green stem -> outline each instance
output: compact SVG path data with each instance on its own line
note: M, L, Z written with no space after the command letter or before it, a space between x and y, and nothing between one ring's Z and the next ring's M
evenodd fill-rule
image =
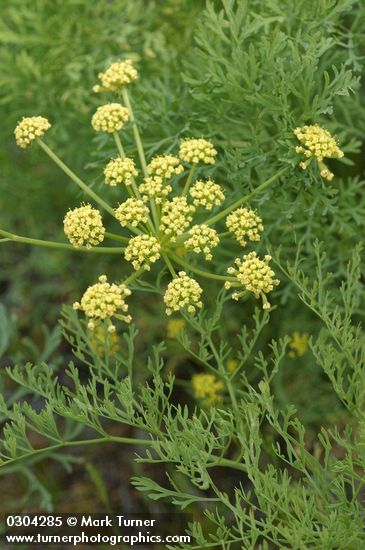
M239 418L239 411L235 393L231 381L227 376L225 379L225 382L231 399L233 408L235 413L238 416L235 418Z
M34 450L28 454L24 455L4 461L0 463L0 468L6 466L15 462L38 454L56 451L66 447L73 447L97 444L109 443L121 443L135 445L150 445L152 440L136 439L123 437L111 436L110 436L85 440L75 441L63 441L55 445L44 448Z
M201 270L193 266L186 262L176 255L169 250L169 255L174 261L182 266L186 269L195 273L203 277L223 281L236 281L236 279L232 277L227 276L219 275L209 272Z
M37 239L16 235L0 229L0 235L6 236L7 240L37 246L56 249L66 249L75 252L105 253L114 254L119 254L123 252L125 248L119 247L96 247L88 248L84 246L79 247L75 247L69 244L65 243L49 241Z
M159 229L159 220L158 216L155 202L153 198L150 198L150 203L152 214L152 215L154 222L156 231L156 235Z
M212 351L218 367L218 371L223 379L226 385L232 402L232 405L235 415L237 415L237 419L239 416L239 411L235 393L230 379L226 374L225 368L222 362L218 352L212 340L211 336L209 336L208 339L209 344Z
M117 132L113 132L113 134L118 151L119 154L122 159L126 159L126 155L123 147L118 133ZM132 184L132 188L134 193L136 197L140 199L141 197L137 186L135 181L133 177L131 178Z
M167 255L167 254L162 253L162 256L170 272L175 279L177 276L177 274L170 260Z
M213 463L207 465L207 468L218 467L225 467L238 470L247 473L247 468L245 465L230 459L223 458L219 458L217 462Z
M239 207L248 201L254 196L268 187L278 179L282 175L290 168L286 167L279 171L252 191L252 192L239 199L231 205L211 218L204 222L205 225L211 225L215 223L225 217L233 210Z
M187 179L182 193L182 196L186 196L189 190L190 185L194 174L196 170L196 166L194 163L191 168Z
M123 87L122 92L123 99L127 108L129 112L129 116L132 127L134 138L136 145L139 157L143 172L145 177L147 176L147 168L145 156L144 151L137 124L135 120L134 115L126 87Z
M110 206L102 199L80 179L77 175L73 173L53 151L38 137L38 142L41 147L45 152L77 185L88 195L97 203L110 214L115 217L114 209Z
M124 243L128 243L130 239L126 237L122 236L109 232L105 232L105 237L110 239L112 240L119 241Z
M145 269L143 267L138 270L134 272L124 281L123 280L123 284L127 285L131 282L136 279L145 272Z
M120 138L117 132L114 132L113 134L119 154L123 159L126 158L125 152L122 145ZM158 220L157 216L156 207L153 200L150 199L150 204L153 217L155 223L156 231L158 230ZM141 199L141 195L133 177L132 179L132 187L135 197ZM154 228L151 219L149 217L149 222L150 228L154 232ZM128 191L131 196L131 193L128 185Z
M120 139L119 135L116 131L112 133L118 150L118 152L121 158L124 159L126 158L126 155Z

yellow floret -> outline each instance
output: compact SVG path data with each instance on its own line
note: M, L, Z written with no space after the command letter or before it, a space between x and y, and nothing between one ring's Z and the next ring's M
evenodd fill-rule
M121 105L117 103L111 103L98 107L95 113L92 118L92 125L95 131L101 131L111 133L121 130L125 122L127 122L129 118L129 114L128 110Z
M237 280L235 282L227 281L225 284L225 288L237 287L242 286L244 290L232 293L232 298L237 300L244 295L246 291L252 292L256 298L261 297L263 302L263 309L269 309L271 306L267 299L266 295L273 290L274 286L279 285L279 280L274 279L275 274L269 265L272 256L266 255L262 261L257 255L255 251L243 256L242 260L238 258L235 261L235 267L231 267L226 271Z
M127 186L132 184L133 178L137 176L138 172L135 166L133 159L127 158L117 158L109 161L104 170L105 183L111 186L115 186L122 183Z
M192 222L192 214L195 210L193 206L188 204L186 197L178 196L180 197L174 197L171 201L167 201L163 204L160 227L161 231L170 237L172 241L175 241L177 236L182 234L184 230Z
M129 296L131 292L125 285L109 284L105 275L99 276L99 282L89 287L82 296L81 303L77 302L73 305L75 310L83 310L85 314L90 320L87 327L93 331L101 321L107 320L109 324L108 330L112 333L116 330L111 321L112 316L128 323L131 321L131 317L126 314L128 310L128 306L125 302L125 298Z
M137 227L141 223L147 223L148 219L149 210L141 199L129 198L123 203L119 204L118 208L115 211L115 217L121 224L123 226L131 225L133 227Z
M222 190L221 186L210 179L206 180L197 180L191 188L189 193L194 200L193 201L194 206L198 207L201 206L210 211L214 206L218 206L224 201L225 197Z
M136 80L138 78L138 74L132 63L131 58L126 60L113 63L110 66L105 72L101 72L97 75L101 82L102 86L97 85L93 88L95 92L99 92L105 90L114 92L118 92L125 86Z
M165 180L165 179L169 179L174 175L182 173L184 169L180 162L178 158L171 155L161 155L153 158L147 167L147 173L150 175L155 175L160 177Z
M144 269L148 271L151 269L151 264L157 261L160 257L161 246L160 245L155 237L144 234L131 238L125 250L124 254L126 260L131 262L135 270L141 269L142 265Z
M217 152L212 143L204 139L200 138L190 138L182 140L180 146L179 155L180 159L187 163L192 164L197 164L201 162L207 164L214 164Z
M18 146L24 149L28 148L37 138L41 138L50 127L51 129L51 125L47 119L41 116L34 116L32 117L25 117L19 122L14 131L16 142Z
M100 212L89 204L85 204L80 207L68 211L65 216L63 223L64 223L64 231L71 244L76 248L83 246L91 248L100 244L104 239L105 229L103 225Z
M196 225L191 228L188 233L189 237L185 242L184 245L186 249L198 253L203 252L207 261L211 260L212 258L211 250L219 244L219 238L216 230L206 225L202 224L200 225Z
M197 308L201 308L203 304L200 299L201 298L202 290L198 282L191 278L183 271L178 273L178 277L174 278L169 284L164 296L164 300L166 307L166 314L170 316L173 312L185 309L190 313L194 314Z
M172 187L164 182L163 178L159 176L149 176L144 179L143 183L139 186L139 190L145 202L152 198L155 200L156 204L161 204L163 201L172 190Z
M194 374L191 380L192 386L194 391L195 397L202 400L202 404L206 406L211 406L217 404L223 400L220 393L224 389L224 385L223 381L219 380L215 375L211 374Z
M260 233L264 230L262 221L255 211L247 208L238 208L228 215L226 221L226 225L229 231L234 234L239 243L243 246L247 244L245 239L252 241L260 241Z

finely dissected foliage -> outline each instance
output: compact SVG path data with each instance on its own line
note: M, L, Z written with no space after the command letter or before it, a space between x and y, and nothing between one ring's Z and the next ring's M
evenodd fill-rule
M52 511L54 496L40 465L55 462L69 470L87 448L102 452L106 443L113 443L120 459L136 464L131 483L148 502L194 513L194 522L186 527L193 542L180 548L357 550L364 546L365 390L364 280L362 255L365 212L361 152L365 114L362 86L365 24L365 7L355 0L309 0L305 2L220 0L189 14L187 6L171 1L159 9L155 3L125 2L128 24L117 39L116 2L94 8L94 14L111 16L94 55L89 61L82 46L85 28L76 24L76 48L80 56L79 69L69 70L75 81L57 105L47 104L41 92L34 95L34 108L22 122L19 95L16 100L17 143L42 166L40 147L77 186L88 202L76 207L61 201L56 221L44 220L40 233L24 237L10 227L1 227L2 247L12 249L22 243L39 246L50 262L53 254L71 253L93 268L81 278L74 269L75 285L59 299L75 306L64 305L60 326L72 360L54 354L60 343L60 329L46 333L44 350L27 341L29 364L19 352L17 366L7 368L0 406L3 430L0 446L0 475L20 475L33 486L24 495L24 503ZM12 344L12 321L0 307L0 354ZM64 125L78 115L81 97L83 122L71 136ZM19 86L19 76L6 73L8 100ZM30 26L40 22L44 4L36 3L38 14ZM121 53L112 40L132 43ZM66 242L58 237L63 215ZM176 19L176 37L165 28ZM3 25L16 24L12 10ZM47 82L54 87L56 65Z

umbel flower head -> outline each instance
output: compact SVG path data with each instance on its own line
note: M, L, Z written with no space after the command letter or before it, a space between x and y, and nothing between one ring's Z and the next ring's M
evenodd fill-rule
M49 128L51 128L51 125L47 119L41 116L35 116L31 117L25 117L19 122L14 131L16 142L18 146L24 149L28 148L32 143L35 140L42 137Z
M133 159L127 158L123 159L119 157L109 161L104 170L105 181L106 185L115 186L122 183L127 186L132 184L133 178L137 176L138 172L135 166Z
M307 160L300 163L301 169L306 169L314 157L316 159L319 167L321 176L329 181L333 179L334 175L327 167L322 160L325 158L342 158L344 155L343 151L338 147L338 143L328 131L316 124L295 128L294 133L302 145L295 148L296 153L304 155Z
M109 325L107 330L114 332L115 328L111 321L112 316L128 323L131 321L130 315L126 315L129 306L125 303L125 298L129 296L132 292L124 285L112 284L108 283L106 275L99 276L99 282L89 287L81 298L81 302L75 302L72 307L76 310L81 309L90 320L87 327L92 330L102 321L107 320Z
M256 299L261 297L263 302L263 309L269 309L271 306L267 299L266 295L273 290L274 286L279 285L279 280L274 278L275 274L269 265L272 256L265 255L264 260L260 259L255 252L251 252L243 256L242 260L238 258L235 261L235 267L231 267L227 269L228 274L236 278L236 282L227 281L224 287L228 289L232 287L242 286L244 290L232 293L232 298L237 300L248 291L253 293Z
M101 131L111 133L121 130L125 122L129 121L129 114L128 109L124 107L118 103L111 103L99 107L93 116L91 121L93 128L97 131Z
M197 207L201 206L209 211L215 206L219 206L223 202L225 198L221 186L210 179L206 180L197 180L191 188L190 190L190 194L193 199L193 204Z
M188 231L189 238L185 241L184 245L186 249L198 253L203 252L207 261L211 260L212 258L211 250L219 244L219 238L216 230L204 224L195 225Z
M161 155L154 157L147 167L147 173L150 175L154 175L158 176L164 180L169 179L174 175L182 173L184 169L180 162L178 158L174 156L165 154L167 155Z
M138 78L138 74L132 63L132 59L126 59L128 60L112 63L105 72L101 72L97 75L101 82L101 86L97 85L92 89L96 92L99 92L104 90L114 92L118 92L125 86L136 80Z
M63 223L64 223L64 231L71 244L76 248L83 246L87 248L91 248L98 245L103 241L105 232L100 212L89 204L85 204L80 207L68 211L65 216Z
M139 190L145 202L152 198L155 199L156 204L161 204L163 201L172 190L171 185L166 184L161 176L149 176L144 179L143 183L139 186Z
M174 197L171 201L167 201L163 204L160 228L162 232L170 237L172 241L175 241L177 236L182 234L184 230L192 221L192 213L194 212L195 208L187 203L186 197L180 196Z
M264 231L262 220L255 211L247 208L238 208L228 215L226 219L226 225L229 231L234 234L239 243L243 246L247 244L245 239L252 241L260 241L260 232Z
M124 255L126 260L131 262L135 270L141 269L142 265L144 269L148 271L151 269L151 264L157 261L160 257L160 253L161 247L156 238L150 235L142 234L135 237L131 238L125 250Z
M200 138L188 138L183 140L180 145L179 155L180 159L189 164L199 164L197 163L214 164L215 162L215 156L218 154L212 143L204 139Z
M120 223L123 227L129 225L133 227L137 227L141 223L147 223L148 219L149 210L142 200L133 198L128 198L125 202L120 204L116 210L115 208L115 217Z
M178 273L178 277L174 278L168 285L167 289L164 296L164 300L166 307L166 314L170 316L173 312L185 309L190 313L195 313L197 308L201 308L203 304L200 299L201 298L202 290L198 282L191 278L183 271Z
M201 399L204 406L211 406L216 404L222 401L220 393L224 389L224 385L223 381L219 380L214 374L209 374L202 373L198 374L194 374L191 380L193 390L196 398Z

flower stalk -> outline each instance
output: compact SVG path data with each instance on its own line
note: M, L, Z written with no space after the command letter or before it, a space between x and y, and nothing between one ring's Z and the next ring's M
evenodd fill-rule
M145 177L147 176L147 166L143 147L138 128L134 115L132 107L127 89L124 86L122 89L122 96L126 106L129 112L129 117L132 127L132 129L137 149L142 169Z
M67 174L74 183L79 186L82 190L111 215L115 218L115 214L113 208L109 205L82 181L53 151L48 147L44 141L38 138L38 143L48 156L60 167L63 172Z
M0 230L0 235L5 237L4 241L11 241L37 246L48 248L59 249L63 249L75 252L86 252L103 254L120 254L124 251L124 247L95 247L89 248L85 246L76 247L66 243L44 240L37 239L18 235L2 230Z

